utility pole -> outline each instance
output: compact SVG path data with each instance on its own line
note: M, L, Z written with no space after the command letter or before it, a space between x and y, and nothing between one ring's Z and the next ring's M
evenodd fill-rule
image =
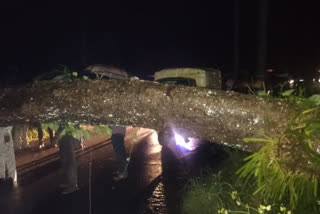
M239 33L240 15L240 1L238 0L234 0L234 72L233 76L234 80L237 79L239 71Z
M259 11L259 15L258 34L258 40L257 69L256 73L259 79L265 77L266 71L266 66L267 46L267 26L268 6L268 0L260 0Z

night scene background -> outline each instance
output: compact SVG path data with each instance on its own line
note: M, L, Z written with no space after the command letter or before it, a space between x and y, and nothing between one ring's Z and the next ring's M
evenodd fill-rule
M266 60L266 69L270 68L276 71L309 76L315 75L320 65L320 49L319 10L315 1L266 1L267 5L263 7L258 3L264 1L234 0L226 1L212 1L208 3L194 1L190 2L184 2L174 1L167 3L160 1L143 2L139 3L134 1L105 3L98 5L91 4L61 5L33 5L26 2L15 2L4 6L1 15L1 65L2 85L14 82L19 83L27 82L38 74L48 71L57 65L62 64L75 69L82 69L91 64L104 64L124 68L130 73L144 79L152 79L151 75L160 69L176 67L211 67L220 69L224 78L238 79L242 76L249 76L255 74L257 70L257 62L260 39L259 32L265 32L266 39L264 43L265 48L262 52ZM266 27L261 26L261 9L266 12Z
M320 106L320 58L319 1L273 0L225 0L205 2L195 1L144 1L105 1L101 4L73 2L65 3L34 3L20 0L1 4L0 21L0 76L1 101L12 97L13 111L5 105L2 109L3 121L7 122L8 112L22 121L26 115L36 113L34 120L42 120L61 117L63 121L67 111L71 119L81 117L86 110L89 125L91 116L91 111L96 111L98 116L102 115L100 109L112 112L104 115L117 123L117 113L134 124L141 115L140 124L171 124L171 120L193 128L211 120L217 122L201 133L216 135L210 139L216 140L219 133L225 138L238 139L240 134L255 133L250 127L256 128L258 136L263 134L264 139L244 137L250 141L266 142L273 147L260 153L261 160L260 174L271 179L271 185L261 185L271 189L280 209L289 199L275 194L292 193L287 189L297 183L300 192L297 213L319 213L319 186L319 158L312 149L311 138L313 132L319 141L319 106L310 108L311 99L302 98L303 88L292 89L290 81L302 82L308 92L308 84L317 86L315 100ZM96 135L91 139L82 139L75 150L78 173L78 183L69 191L63 191L64 176L60 173L63 145L46 130L38 124L15 125L13 135L17 137L14 153L18 178L17 183L0 178L0 213L48 213L133 213L146 214L177 213L186 194L187 181L199 176L210 182L198 185L205 191L194 194L186 204L197 211L187 213L214 213L198 211L198 208L217 211L225 201L240 210L234 189L222 191L223 185L230 183L235 185L239 177L236 173L249 153L229 147L225 140L221 141L224 145L193 139L198 147L192 151L180 147L192 141L183 133L164 133L168 138L161 139L162 133L149 129L134 127L126 127L126 145L130 152L127 166L129 174L121 184L114 181L116 155L109 135ZM100 89L96 99L90 98L96 90L76 90L74 97L65 99L73 90L68 94L50 87L56 82L50 82L45 89L45 82L28 89L36 76L63 65L74 71L84 70L87 66L97 64L118 67L142 79L153 80L153 74L161 69L182 67L205 68L216 68L221 69L223 88L229 90L225 83L236 81L248 83L253 78L263 84L265 100L234 93L216 93L211 97L218 97L213 102L209 102L211 91L186 90L172 102L173 87L162 87L167 93L157 89L144 94L139 91L147 89L136 83L136 91L143 96L153 97L162 96L157 103L139 105L144 102L132 95L130 102L140 104L130 106L125 102L117 102L121 90L104 100L112 100L109 105L92 101L100 99ZM250 183L251 189L241 184L243 210L251 211L244 202L258 206L265 205L264 195L253 195L255 186ZM288 74L281 81L289 83L291 90L287 90L284 84L267 91L262 82L274 74ZM292 98L294 105L284 105L278 100L270 100L272 94L285 98ZM261 130L269 130L273 133L280 133L288 125L278 141L278 135L265 136ZM20 87L24 90L2 90L4 87ZM304 179L293 182L289 178L301 178L300 168ZM301 193L314 196L309 202ZM278 171L284 184L279 189L279 177ZM252 94L261 95L260 91L251 90ZM243 84L247 93L251 85ZM42 98L49 96L47 100L41 106ZM221 192L226 195L210 198ZM86 125L86 130L95 129ZM163 102L162 108L155 106ZM189 104L198 108L187 108ZM288 177L283 176L283 171L287 172ZM190 191L199 187L193 185ZM299 117L291 117L295 112ZM86 88L88 83L81 81ZM196 96L200 98L191 103ZM211 104L217 108L210 109Z

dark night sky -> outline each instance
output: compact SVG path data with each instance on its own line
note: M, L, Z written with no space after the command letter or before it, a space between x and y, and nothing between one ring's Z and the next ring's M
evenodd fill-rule
M159 69L171 67L218 67L225 73L233 72L234 40L234 0L212 1L209 5L195 1L188 3L174 3L166 4L161 1L139 4L134 1L100 5L77 5L73 8L66 5L45 7L22 4L5 8L1 16L2 25L1 38L2 48L1 73L8 73L8 65L17 65L19 69L19 79L25 79L46 71L58 64L63 64L76 68L82 68L84 64L93 64L97 63L118 66L126 69L131 73L141 77L152 74ZM267 63L269 67L297 72L311 72L316 66L320 65L320 54L319 7L311 1L288 1L270 0L268 22L268 54ZM256 66L258 13L258 1L250 0L240 0L240 22L239 49L240 69L253 72Z

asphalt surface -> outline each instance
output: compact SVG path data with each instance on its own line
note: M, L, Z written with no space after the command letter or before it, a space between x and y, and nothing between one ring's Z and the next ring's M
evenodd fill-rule
M165 213L178 213L178 188L181 183L174 167L164 173L162 164L165 160L167 167L170 162L173 166L176 160L172 154L164 149L158 144L156 132L148 129L130 129L126 135L126 146L127 150L130 155L130 161L128 169L129 175L127 180L115 183L112 179L112 174L114 170L114 166L115 158L112 146L107 138L103 140L99 139L91 145L87 141L85 148L77 151L79 191L73 193L68 195L61 195L58 188L59 185L62 181L61 176L59 159L54 148L52 151L42 155L29 162L27 157L19 159L20 163L18 166L18 184L11 188L2 184L0 188L0 214L34 214L75 213L80 214L84 213L88 214L95 213L112 213L117 214L128 213L132 214Z

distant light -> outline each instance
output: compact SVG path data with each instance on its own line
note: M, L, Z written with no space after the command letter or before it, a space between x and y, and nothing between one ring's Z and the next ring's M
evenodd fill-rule
M266 70L268 71L266 72L274 72L275 70L271 68Z
M319 84L320 82L320 77L318 80Z
M299 79L299 82L303 82L305 80L303 79Z
M294 82L294 80L292 79L288 81L290 82L288 83L293 84Z
M313 80L314 83L316 81L314 77Z

